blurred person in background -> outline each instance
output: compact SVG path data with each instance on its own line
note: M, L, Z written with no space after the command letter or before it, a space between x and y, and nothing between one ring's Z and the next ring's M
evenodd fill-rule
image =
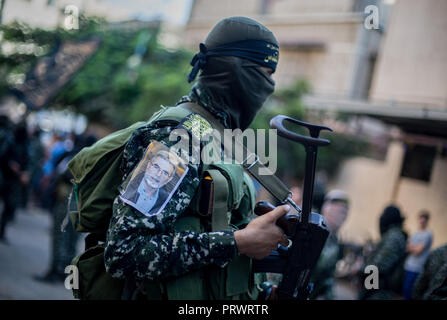
M291 189L292 195L292 199L297 205L301 206L302 198L302 191L300 187L298 186L293 186Z
M22 185L26 185L29 181L29 176L26 170L27 160L27 153L21 151L26 150L19 145L15 137L22 139L26 139L23 135L23 124L20 124L17 131L7 116L1 114L0 119L0 196L3 202L3 211L0 220L0 240L6 241L5 232L7 224L12 221L20 198L20 192ZM26 126L24 129L26 134Z
M315 212L322 212L322 207L325 200L325 196L327 192L327 179L328 181L327 174L323 171L318 171L315 176L314 191L313 195L312 210Z
M26 122L22 121L16 125L14 132L15 140L14 150L15 156L15 160L18 164L21 172L21 183L17 185L17 193L16 195L17 207L26 208L27 203L28 199L28 190L30 179L30 141Z
M54 176L57 175L55 170L59 162L62 160L63 156L73 148L73 145L67 144L61 133L54 133L52 139L49 149L47 159L43 165L42 174L41 188L43 192L42 205L45 209L52 210L52 206L54 202L52 195L54 191L54 184L51 182L55 182ZM70 149L67 148L67 145L72 147Z
M393 299L396 294L400 294L402 286L401 280L401 274L403 277L403 265L406 255L406 246L407 236L402 227L404 219L398 207L391 205L384 209L379 221L379 226L381 238L375 250L367 257L364 266L360 271L363 277L367 276L363 272L368 265L372 265L377 267L379 272L379 289L366 289L364 286L364 278L361 283L362 287L360 291L359 299L364 300L386 300Z
M310 299L316 299L321 297L328 300L334 299L334 295L333 291L335 270L337 262L342 258L342 251L337 236L338 231L346 220L349 209L349 201L347 193L341 190L332 190L325 196L321 211L321 213L325 218L330 231L330 232L315 268L312 273L310 282L314 283L314 288L310 295Z
M42 171L44 160L45 154L45 150L43 145L40 139L41 133L39 128L35 128L32 132L30 140L30 146L29 150L30 158L30 176L29 193L32 203L39 206L41 193L40 183L42 176Z
M419 231L412 235L409 240L407 246L408 257L406 259L404 267L405 273L404 277L403 290L404 299L408 300L412 300L412 292L414 283L419 274L423 271L424 264L428 257L433 240L433 236L431 231L427 229L430 214L426 211L422 211L419 215L418 219L419 225Z
M71 181L73 177L68 169L68 163L82 148L87 147L95 143L97 139L93 136L80 135L75 138L75 142L70 151L67 151L59 155L59 160L54 164L55 166L49 184L51 187L49 196L52 200L49 208L52 215L52 229L51 240L52 246L50 266L46 274L42 276L38 275L34 277L37 280L47 282L55 282L62 281L66 278L65 269L71 262L76 253L76 246L79 234L70 227L64 228L64 231L61 230L64 219L67 213L67 200L72 189L72 185Z
M447 244L446 244L430 252L422 270L415 282L412 294L412 299L425 300L447 300Z

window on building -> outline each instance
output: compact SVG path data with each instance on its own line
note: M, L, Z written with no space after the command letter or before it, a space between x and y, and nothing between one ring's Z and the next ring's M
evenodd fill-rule
M406 151L402 167L401 176L424 181L429 182L434 162L436 155L436 147L432 146L417 145L406 144Z

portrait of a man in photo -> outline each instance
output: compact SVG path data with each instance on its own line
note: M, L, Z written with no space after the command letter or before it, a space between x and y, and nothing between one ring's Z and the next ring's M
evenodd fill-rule
M175 190L175 186L180 178L177 173L178 170L183 171L178 157L170 151L162 149L162 146L151 146L147 152L145 161L139 165L135 173L121 198L127 203L131 205L142 213L149 216L154 215L161 211L169 198Z

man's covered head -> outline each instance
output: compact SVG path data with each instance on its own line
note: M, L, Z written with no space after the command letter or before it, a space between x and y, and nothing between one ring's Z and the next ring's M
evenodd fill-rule
M391 228L394 227L401 227L405 219L402 215L400 210L397 206L393 205L388 205L383 211L380 217L379 221L379 225L380 233L383 234Z
M152 187L157 189L162 187L172 179L179 163L179 162L176 156L169 153L169 152L163 150L156 153L149 161L146 170L144 178L148 185Z
M213 106L226 113L229 117L231 129L239 128L243 130L247 128L269 95L273 93L275 84L270 75L276 70L279 56L278 42L272 32L260 23L252 19L244 17L230 17L222 20L211 30L204 43L200 44L200 52L196 54L191 62L193 68L188 78L191 83L201 69L198 81L198 90L205 90L211 97L213 101Z

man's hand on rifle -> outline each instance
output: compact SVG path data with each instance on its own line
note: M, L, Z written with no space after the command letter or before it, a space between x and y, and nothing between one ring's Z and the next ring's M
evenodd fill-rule
M280 206L269 212L251 221L246 228L234 232L235 239L239 252L246 255L251 258L258 259L262 259L268 256L272 250L275 250L279 244L286 246L288 245L288 239L280 228L276 225L276 221L290 210L290 206L284 205L285 206Z

